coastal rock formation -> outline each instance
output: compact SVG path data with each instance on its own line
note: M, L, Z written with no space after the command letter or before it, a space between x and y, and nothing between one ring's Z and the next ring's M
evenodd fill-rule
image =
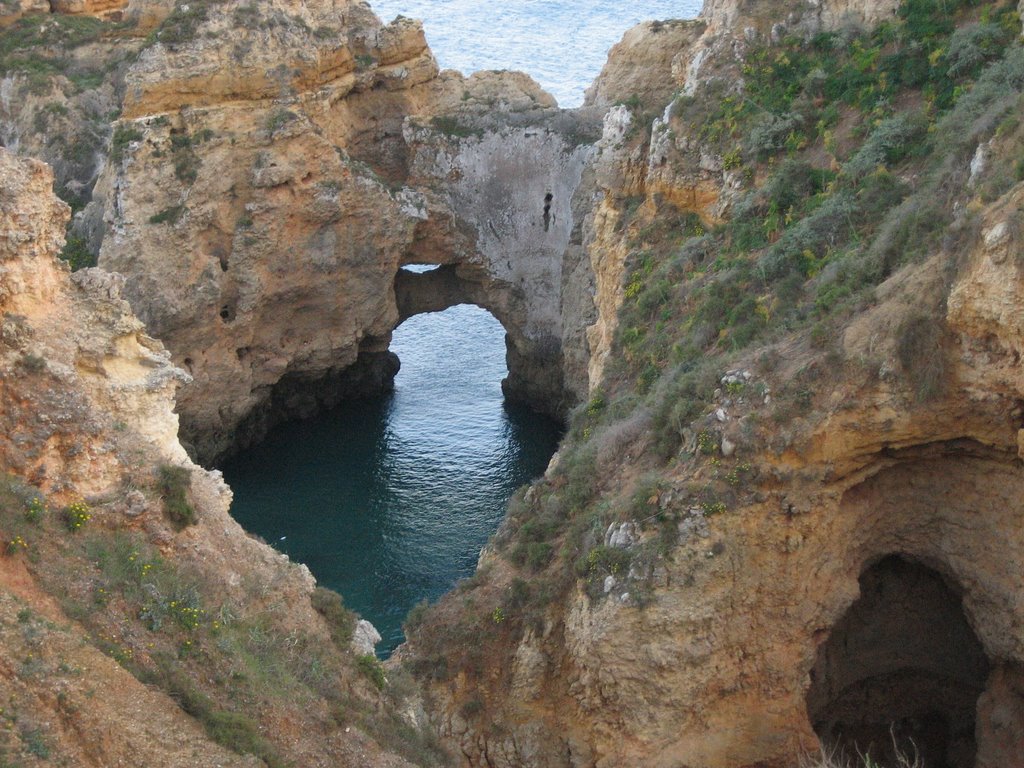
M58 486L75 486L82 493L97 493L117 482L120 462L107 433L114 423L124 423L164 461L183 461L186 457L177 440L178 420L172 409L175 389L189 378L172 364L162 345L145 334L144 328L120 297L123 277L88 269L69 277L69 269L55 257L63 241L69 209L51 194L52 174L41 162L21 162L5 151L1 153L3 175L3 272L2 303L6 366L9 371L21 371L23 375L5 379L3 466L24 476L44 478ZM46 403L48 386L31 387L23 380L26 375L40 383L51 381L67 391L58 420L41 419L56 403Z
M567 387L563 370L563 336L580 348L581 333L562 324L563 261L573 227L571 204L589 150L580 140L596 117L562 115L530 78L517 74L480 73L469 78L438 71L419 24L402 18L384 27L362 3L235 5L192 19L186 39L172 14L127 74L123 117L113 135L114 152L93 196L104 204L107 226L99 263L126 276L125 293L151 332L163 340L194 380L178 396L184 436L203 460L213 460L262 436L268 425L285 416L302 416L347 396L386 388L398 367L387 349L392 329L411 314L470 300L492 311L510 333L508 395L560 415L586 390L586 382ZM406 264L443 264L457 273L458 291L438 294L436 283L400 270ZM487 118L495 110L513 120Z
M925 765L1012 766L1024 752L1024 649L1019 640L1022 539L1017 530L1024 488L1024 386L1019 375L1022 281L1019 256L1021 183L1015 178L967 181L979 143L990 156L1017 156L1016 107L1001 104L1006 125L995 134L965 108L938 128L968 137L939 170L909 164L891 173L911 190L942 177L945 236L902 241L877 286L838 322L826 318L833 308L820 298L817 317L838 344L794 318L759 349L732 339L743 293L711 302L731 275L751 274L749 306L757 328L784 312L767 270L776 245L790 221L771 231L769 208L756 208L753 220L770 234L750 247L730 242L773 176L802 162L846 183L859 147L840 120L836 140L783 143L799 133L797 113L752 118L758 145L728 124L743 118L745 77L769 89L748 67L775 65L820 32L906 19L897 3L767 6L709 2L698 22L644 25L625 35L587 99L607 108L602 135L585 170L594 203L577 219L595 287L595 317L588 330L591 400L543 481L513 502L509 517L471 586L432 610L411 632L406 656L437 703L437 726L473 766L791 766L821 746L866 751L883 764L916 749ZM855 254L866 261L892 247L891 228ZM836 276L835 264L809 282L815 289ZM700 326L719 308L724 318L711 333ZM675 441L669 454L659 447L666 424ZM798 255L808 259L817 245L808 237ZM669 338L659 362L655 333ZM428 673L442 655L449 668ZM921 203L911 195L904 216Z
M1024 755L1024 535L1019 524L1024 487L1022 183L1020 20L1005 5L851 2L752 3L710 0L698 21L643 24L623 39L579 112L564 113L525 75L439 73L417 23L402 19L383 27L363 3L274 3L160 8L166 18L109 98L124 106L84 219L104 217L100 264L69 277L54 259L68 211L45 191L52 180L41 166L0 154L3 462L29 506L44 491L62 506L86 495L104 531L150 547L196 576L226 625L205 624L202 662L186 629L127 587L107 597L109 556L88 548L61 567L36 568L11 532L0 584L22 600L88 605L115 606L110 625L130 627L105 650L148 675L199 716L244 699L277 749L298 764L403 764L357 731L406 733L429 718L463 765L507 768L565 766L787 767L824 745L885 760L915 748L927 766L1005 768ZM258 438L274 420L387 386L396 369L387 341L402 319L464 302L486 306L508 330L509 394L560 414L579 401L566 441L544 479L519 495L472 581L416 618L388 673L366 660L353 672L351 643L372 651L373 633L348 624L341 602L315 589L308 572L243 534L226 513L231 494L217 476L192 465L175 439L174 388L185 435L207 461ZM29 147L34 120L17 111L10 79L0 90L6 141ZM375 686L398 690L405 667L415 672L425 697L398 705ZM234 662L257 656L290 700L254 687L260 676ZM163 508L177 494L194 502L198 525L174 524ZM183 733L204 764L223 757L191 722ZM42 562L77 550L39 535L30 544ZM171 656L202 686L202 699L172 674ZM22 615L7 594L0 596L4 633ZM156 735L154 764L183 760ZM1 647L19 656L31 633L14 632ZM100 765L134 743L121 731ZM63 732L55 739L70 756L86 748ZM185 718L159 695L160 722ZM900 34L872 36L871 28L888 20ZM101 660L112 686L129 676ZM108 638L75 625L69 637ZM252 735L251 754L274 754Z
M63 243L69 208L53 195L51 169L0 149L0 402L0 542L0 693L13 726L4 733L4 754L84 766L129 764L255 766L282 759L310 765L328 762L399 768L410 764L356 728L361 709L373 710L379 724L398 717L355 667L355 653L349 646L355 621L335 594L317 588L307 569L247 535L228 514L232 494L219 475L191 464L177 438L174 390L190 381L120 298L124 277L92 268L73 273L57 255ZM260 684L242 670L259 669ZM372 644L372 627L359 635ZM345 711L348 729L338 723Z

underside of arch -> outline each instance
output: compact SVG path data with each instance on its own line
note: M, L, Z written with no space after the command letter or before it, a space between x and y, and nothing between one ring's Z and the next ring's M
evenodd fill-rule
M395 277L395 299L400 323L420 313L438 312L460 304L473 304L490 312L502 325L506 332L506 361L509 373L501 385L506 398L527 404L534 409L560 419L565 417L571 399L565 389L561 340L553 335L527 333L525 312L517 310L523 303L512 288L494 280L478 279L475 269L463 265L446 264L424 272L400 269Z

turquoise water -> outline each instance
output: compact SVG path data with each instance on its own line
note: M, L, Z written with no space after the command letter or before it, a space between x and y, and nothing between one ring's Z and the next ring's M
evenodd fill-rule
M497 527L513 489L541 474L556 447L560 429L553 421L503 401L500 383L506 372L503 328L488 312L473 306L458 306L441 313L415 316L396 330L391 348L403 361L393 394L348 403L313 420L288 424L273 431L263 443L224 465L223 472L234 492L233 514L240 524L311 570L321 584L341 592L347 605L371 621L384 637L377 651L387 656L402 640L401 623L410 608L422 599L435 599L473 571L480 549Z
M687 19L696 17L702 6L702 0L634 0L624 3L590 0L517 0L503 3L486 0L370 0L371 7L385 23L399 14L422 20L428 42L440 65L469 74L478 70L509 69L527 72L564 107L575 107L582 103L585 88L597 77L606 60L608 51L628 29L645 20Z

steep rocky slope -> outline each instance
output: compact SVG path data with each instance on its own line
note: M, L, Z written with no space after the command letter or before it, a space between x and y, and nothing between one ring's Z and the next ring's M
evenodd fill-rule
M562 112L523 75L440 73L414 21L383 26L362 3L145 5L124 44L133 55L108 83L76 85L75 106L102 92L121 111L97 160L67 172L89 195L78 226L120 277L86 270L69 279L52 261L63 213L41 190L46 176L1 154L12 179L35 173L34 192L11 196L6 287L3 467L13 473L4 510L8 591L47 607L55 630L10 601L3 605L15 696L26 701L73 663L29 663L39 632L80 637L172 695L223 745L275 762L363 764L388 760L362 733L393 740L413 760L445 760L416 739L416 705L394 701L415 673L435 727L465 766L790 766L822 745L892 761L893 741L931 766L1015 766L1024 752L1021 525L1024 383L1020 376L1024 53L1014 4L940 0L762 3L715 0L697 21L646 23L624 37L580 111ZM562 451L543 480L518 495L476 575L439 604L410 616L409 643L389 669L388 693L377 697L380 668L364 659L360 675L345 641L347 615L300 570L244 536L226 515L227 489L183 457L168 399L175 385L186 437L206 460L258 438L268 423L388 382L396 367L386 343L398 321L464 300L488 307L509 331L509 393L561 414L578 401ZM62 129L43 101L4 99L4 131L25 151L48 147ZM40 697L16 742L23 755L88 749L73 730L46 730L62 698ZM26 74L43 37L19 46L4 88L51 88L67 77L46 64L40 80ZM38 526L43 493L59 508L87 495L93 516L74 534L75 508ZM199 525L185 528L181 479L188 469ZM169 348L175 367L129 314L120 293ZM80 47L120 50L109 25ZM192 723L187 749L216 750ZM47 254L44 269L17 265L38 251ZM442 266L422 275L399 269L418 262ZM160 696L161 717L186 721ZM88 650L110 676L127 674Z
M173 392L189 380L119 297L124 277L91 268L73 273L57 257L70 211L52 193L53 175L41 162L20 160L0 149L0 312L0 433L0 690L4 703L0 750L4 763L24 765L409 765L395 750L422 761L433 749L396 715L396 700L382 696L372 680L380 670L348 645L354 622L335 595L316 588L308 571L246 535L228 515L230 492L218 475L192 465L178 441Z
M1019 18L1013 4L709 4L698 22L646 24L625 36L589 97L609 109L590 171L597 192L580 234L593 268L597 319L590 329L591 399L575 414L568 439L544 481L513 501L509 518L472 579L445 601L412 617L406 658L438 702L437 724L470 765L791 766L822 743L892 761L892 738L907 753L916 745L926 765L1014 766L1024 754L1019 635L1022 394L1019 377L1021 92L1024 87Z

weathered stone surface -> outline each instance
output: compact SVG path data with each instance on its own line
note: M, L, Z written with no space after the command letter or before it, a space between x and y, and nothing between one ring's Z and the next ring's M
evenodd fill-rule
M767 377L755 365L716 373L722 387L705 419L684 437L684 448L658 479L671 499L657 509L677 514L679 545L651 567L603 577L591 586L596 599L579 588L545 613L545 635L531 627L487 661L475 683L488 687L488 717L507 731L498 735L456 715L464 681L430 688L441 696L441 731L475 766L789 766L817 746L819 732L851 715L836 690L878 659L864 655L838 663L825 643L832 633L864 643L843 624L863 585L908 588L881 610L881 654L899 669L916 653L931 655L921 664L947 680L933 687L917 678L905 689L947 713L977 712L977 766L1011 765L1023 751L1021 720L1024 703L1024 647L1019 636L1024 542L1017 522L1024 495L1021 356L1024 280L1020 266L1021 184L974 213L981 231L955 254L937 253L879 287L876 302L849 323L820 410L784 429L757 427L764 409L799 369L786 359ZM626 104L608 109L603 134L585 172L594 202L578 219L596 287L596 319L589 330L590 386L601 381L612 348L630 247L620 225L628 200L641 223L660 205L697 213L709 224L726 216L741 182L676 121L671 107L654 120L649 152L629 149L633 110ZM631 89L654 98L678 89L699 95L715 79L737 78L735 51L754 41L889 19L897 4L885 3L705 4L703 35L671 52L650 50L665 33L641 27L620 45L590 97L605 104L628 100ZM947 362L941 397L918 403L897 355L897 329L914 307L938 305L950 288L941 353ZM722 465L747 468L736 476L736 499L721 509L691 499ZM944 627L956 625L957 643L932 645L905 615L911 606ZM873 582L871 568L893 556L927 576ZM604 485L612 494L647 469L623 456ZM978 642L965 679L948 649L968 647L967 633ZM492 562L477 596L514 578ZM699 431L706 430L722 455L700 464ZM638 531L637 548L660 546L659 534L648 528ZM630 68L646 66L672 83L648 84ZM607 546L617 546L623 525L597 530ZM925 711L898 714L911 731ZM860 378L848 371L866 364L881 373ZM918 580L944 585L949 591L917 589ZM895 694L881 686L882 695L898 710ZM812 689L812 672L825 682Z
M172 409L175 388L188 377L172 365L161 344L148 337L118 293L124 278L90 269L69 279L67 267L54 256L63 244L68 207L51 195L52 172L40 162L22 162L3 150L0 154L4 183L0 198L0 307L7 317L18 317L23 342L5 350L6 364L13 367L34 360L32 367L67 382L68 395L59 406L64 416L36 430L32 420L23 418L33 405L13 400L4 411L8 421L3 440L5 465L19 467L23 473L40 475L96 492L113 482L118 462L101 428L119 421L132 425L132 430L168 461L180 461L186 458L177 440L178 420ZM91 437L82 442L80 419L93 424Z
M16 2L10 3L5 3L0 10L0 29L10 25L23 16L44 13L48 13L50 9L50 5L48 0L16 0Z
M382 639L380 634L371 622L361 618L357 623L353 634L352 645L353 650L358 654L363 655L373 655L375 652L375 647Z
M555 112L552 98L518 73L438 73L419 24L402 18L385 27L359 2L310 4L294 12L283 4L261 7L257 13L275 18L272 34L255 20L239 30L234 5L203 21L195 39L149 47L128 73L122 135L133 136L96 184L107 224L100 264L127 276L124 293L152 333L164 340L193 381L178 397L184 437L207 462L258 438L275 419L309 413L372 384L385 389L397 368L386 352L392 329L409 315L467 300L489 309L508 330L508 395L560 416L588 390L584 329L593 302L565 273L587 265L578 252L566 258L576 223L573 206L590 150L585 140L597 117ZM448 264L449 270L428 276L407 275L399 268L412 263ZM299 56L292 67L269 66Z
M228 513L232 493L219 474L192 465L178 441L173 391L189 378L171 363L162 345L150 338L119 294L124 277L91 268L72 275L58 256L70 210L52 194L53 173L42 163L18 158L0 148L0 400L0 469L3 473L5 557L0 558L0 668L21 670L26 659L34 659L33 674L0 675L0 695L18 705L19 722L38 723L52 758L75 765L255 766L263 762L253 755L238 755L212 741L200 723L157 685L144 685L99 647L142 662L165 637L151 627L136 638L131 627L138 619L128 605L94 605L99 625L70 619L52 590L54 583L88 583L88 592L106 587L70 570L65 552L75 545L54 538L69 535L57 521L39 521L30 535L42 566L9 549L10 525L23 517L8 495L16 487L43 495L54 514L65 504L85 498L90 502L89 546L108 554L127 544L159 548L160 562L197 585L207 608L231 606L211 627L257 616L263 641L273 632L293 643L300 634L316 646L332 648L329 629L310 601L316 583L307 569L246 534ZM281 704L274 712L241 714L290 731L278 744L302 764L340 763L395 768L409 765L364 736L324 727L323 703L314 696ZM183 466L191 477L188 494L197 522L181 531L166 520L155 484L158 466ZM329 683L357 696L363 685L341 674ZM190 692L214 683L203 674L189 681ZM96 626L116 626L117 636L92 634ZM212 643L203 652L206 664L222 651ZM184 663L172 672L188 680ZM190 644L198 635L181 635Z
M128 7L130 0L50 0L49 10L54 13L73 15L108 16L119 15L121 11Z
M587 144L575 146L568 139L585 119L566 123L560 114L536 115L528 126L510 127L494 129L466 118L467 125L483 125L468 136L439 137L436 130L408 126L405 137L412 148L412 183L444 188L445 204L472 228L476 247L472 260L461 265L458 272L477 302L492 312L509 331L509 378L503 386L507 395L533 404L556 415L564 413L568 404L563 385L563 337L577 318L562 319L567 314L562 299L564 282L563 265L575 225L573 199L580 186L583 170L593 149Z

